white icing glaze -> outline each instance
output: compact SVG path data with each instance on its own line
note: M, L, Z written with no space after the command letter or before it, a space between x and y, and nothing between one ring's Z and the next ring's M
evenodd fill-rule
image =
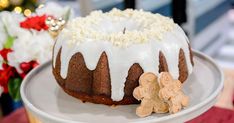
M173 25L167 32L161 27L155 32L162 32L163 29L165 31L160 34L161 39L154 35L144 37L146 34L141 35L145 38L144 42L135 35L130 34L128 38L119 44L117 46L115 41L120 39L124 34L120 34L120 36L114 37L113 41L108 40L109 38L90 38L85 37L89 34L85 34L85 30L80 29L79 32L74 32L74 30L69 28L74 28L76 27L69 26L64 30L60 34L55 45L54 50L53 66L55 67L56 58L58 54L60 47L61 49L61 74L62 78L66 78L68 69L69 62L71 58L75 53L79 52L83 55L86 65L89 70L94 70L96 67L101 54L105 51L107 55L108 59L110 72L111 82L111 98L115 101L119 101L123 99L124 93L124 86L128 72L129 68L135 63L139 63L139 64L145 72L152 72L158 75L159 67L159 52L161 51L164 55L166 59L169 71L172 75L174 79L178 79L179 75L178 65L179 59L179 53L180 49L183 49L189 73L193 72L192 71L192 66L190 58L190 53L188 45L188 40L182 29L177 25L173 23ZM135 24L130 24L133 22L126 22L117 23L118 27L113 23L108 24L110 21L107 21L108 23L102 23L100 30L106 31L101 27L105 24L106 30L110 30L109 35L118 34L120 32L116 32L115 28L126 27L126 29L133 29ZM133 31L128 32L135 32L140 34L141 31ZM94 27L95 29L99 29L98 27ZM100 37L100 35L96 35L96 37ZM69 36L66 34L73 34ZM118 28L117 31L121 31ZM79 35L77 38L77 33ZM71 39L73 40L71 44Z

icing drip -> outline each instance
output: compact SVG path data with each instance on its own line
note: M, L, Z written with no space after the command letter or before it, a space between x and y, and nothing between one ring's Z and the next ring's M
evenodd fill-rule
M139 63L139 64L145 72L152 72L157 75L159 70L159 52L161 51L164 55L167 62L168 68L174 79L178 79L179 75L178 63L179 61L179 53L180 49L183 49L189 73L193 72L192 71L192 65L190 59L190 53L188 45L188 41L186 36L181 28L177 25L173 23L174 27L167 31L162 28L160 34L161 38L158 38L153 35L147 36L147 33L140 33L140 31L134 31L134 27L135 25L130 22L122 22L117 24L118 26L115 25L115 23L108 24L111 21L107 21L107 23L101 23L106 24L105 29L100 27L94 27L95 29L99 29L104 32L109 29L109 35L119 34L119 36L115 36L110 39L96 34L96 38L85 37L89 34L85 34L84 30L79 30L79 32L70 31L67 29L61 32L55 45L54 50L53 66L55 67L56 58L60 48L61 48L61 77L66 79L67 75L69 62L71 58L75 53L79 52L83 55L86 65L89 70L95 70L97 64L102 52L106 52L108 58L111 81L111 98L115 101L119 101L123 99L124 93L124 87L129 68L135 63ZM118 28L115 30L116 27L126 27L125 34L122 33L123 30L121 30L121 35ZM144 41L136 35L132 34L137 33L144 38ZM123 37L127 39L122 39L121 36L126 34L130 37ZM72 36L67 36L68 32L75 34ZM115 42L115 40L120 40L120 38L124 42ZM131 28L133 31L126 31ZM111 13L114 15L119 13ZM160 32L160 28L159 30L155 32ZM82 35L80 35L82 31Z

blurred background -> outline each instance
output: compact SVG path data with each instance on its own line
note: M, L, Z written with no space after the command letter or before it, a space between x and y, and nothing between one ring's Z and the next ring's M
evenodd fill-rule
M106 12L114 8L122 9L129 8L141 9L164 15L173 18L175 22L179 24L184 30L188 36L190 40L192 48L200 51L210 56L215 59L218 64L224 68L234 69L234 4L234 0L0 0L0 12L7 11L11 11L20 14L22 14L26 17L30 17L34 12L36 8L40 8L49 2L54 2L62 7L66 6L70 7L72 11L73 17L80 16L84 16L88 14L93 10L101 10ZM9 114L16 109L22 106L22 102L14 103L9 105L5 105L5 103L9 104L10 100L10 97L6 95L2 95L0 99L1 106L0 115L0 119ZM53 7L53 3L51 6L48 7Z

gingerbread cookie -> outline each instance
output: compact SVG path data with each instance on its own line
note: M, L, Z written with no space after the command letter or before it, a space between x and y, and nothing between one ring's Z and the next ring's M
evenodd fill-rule
M189 102L189 98L183 93L182 88L182 83L178 80L174 80L170 74L171 73L165 72L160 73L159 78L154 74L149 72L150 73L146 73L142 74L139 80L139 86L135 88L133 92L133 96L138 100L142 100L140 105L136 110L136 114L140 117L145 117L151 115L151 113L155 112L156 113L167 113L168 111L171 113L176 113L182 109L183 107L187 106Z
M161 100L158 95L160 89L159 85L157 81L157 76L152 73L145 73L140 77L139 82L139 86L134 89L133 95L136 99L141 100L141 103L139 107L137 107L136 112L136 114L140 117L145 117L151 115L152 112L159 113L164 113L168 112L168 104Z
M169 107L169 111L170 113L174 113L178 112L184 107L188 106L189 102L189 97L184 94L182 90L182 83L178 80L174 80L170 74L171 73L165 72L161 72L163 73L160 73L158 80L160 88L159 92L158 96L159 94L160 99L168 103Z

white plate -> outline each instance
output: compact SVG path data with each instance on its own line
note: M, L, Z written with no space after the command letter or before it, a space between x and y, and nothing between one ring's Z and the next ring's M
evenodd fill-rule
M193 72L185 83L184 88L185 93L190 97L190 105L186 108L179 112L175 114L154 114L148 117L144 118L140 118L135 115L135 110L138 105L134 105L118 106L115 108L99 104L83 103L79 100L70 96L64 92L62 90L58 85L55 80L52 74L52 69L51 62L47 62L34 70L29 74L23 82L21 88L21 95L24 103L28 111L29 111L38 118L45 123L67 123L88 122L115 123L137 122L141 123L154 122L164 122L162 123L171 122L182 122L187 121L201 114L206 111L216 103L216 98L223 87L223 75L221 71L217 66L212 59L208 57L201 53L194 52L194 60L195 64Z

